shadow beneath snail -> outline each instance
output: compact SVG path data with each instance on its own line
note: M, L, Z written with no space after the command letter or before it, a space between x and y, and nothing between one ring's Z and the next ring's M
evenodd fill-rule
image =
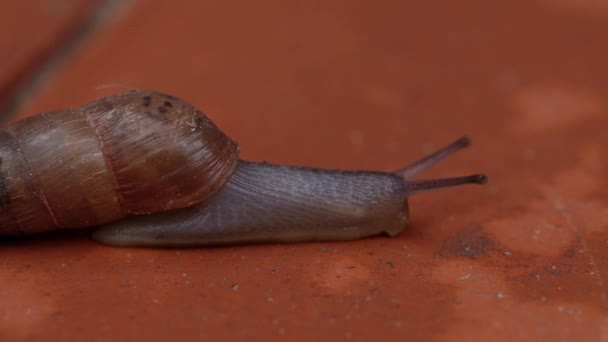
M65 244L71 244L86 241L91 241L90 237L91 229L71 229L67 230L64 230L48 232L44 232L34 235L5 236L0 239L0 248L7 247L25 245L51 244L55 246Z

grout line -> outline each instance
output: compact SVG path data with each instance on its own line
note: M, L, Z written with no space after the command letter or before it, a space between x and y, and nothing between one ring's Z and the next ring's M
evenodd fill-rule
M40 89L51 81L58 70L86 44L92 36L101 30L118 17L126 13L133 0L104 0L97 8L92 10L90 14L78 25L69 32L65 42L52 51L46 59L31 72L30 76L20 82L10 93L11 94L5 104L0 107L0 123L4 123L14 117L18 111L28 103L30 98L37 94Z

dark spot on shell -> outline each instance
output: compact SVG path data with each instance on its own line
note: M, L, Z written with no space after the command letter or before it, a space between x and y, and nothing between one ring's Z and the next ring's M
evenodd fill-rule
M168 101L164 101L164 106L167 107L171 107L173 106L172 102Z
M164 237L166 237L164 232L161 232L155 235L155 237L156 240L162 240L166 238Z
M143 97L143 104L145 107L149 107L151 103L152 99L151 96L147 95Z
M195 118L195 123L197 127L204 127L205 125L205 121L204 117L200 115L196 115Z
M156 112L147 111L143 113L145 114L145 115L157 121L164 123L168 123L171 121L169 117L166 116Z
M105 101L103 101L103 104L105 108L105 110L109 111L113 111L115 107L114 106L111 102Z
M489 251L495 248L496 244L494 240L484 232L480 226L470 226L461 230L453 236L445 240L441 249L437 254L442 257L448 257L457 256L475 259L486 254Z
M158 109L159 113L164 114L165 114L169 111L165 108L166 107L160 106L156 109Z
M8 193L6 178L4 172L2 168L2 162L3 160L0 156L0 207L2 207L10 203L10 197Z

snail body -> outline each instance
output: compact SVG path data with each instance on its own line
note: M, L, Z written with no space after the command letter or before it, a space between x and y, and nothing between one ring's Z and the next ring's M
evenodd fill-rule
M198 246L261 242L288 242L322 240L347 240L385 233L394 237L404 229L409 217L406 197L417 192L454 185L485 182L485 176L481 175L411 182L412 177L458 149L468 145L468 139L463 138L443 149L405 168L392 172L327 170L244 161L238 158L238 145L223 133L198 109L174 97L154 92L134 91L101 99L80 108L41 114L18 122L0 131L0 235L23 235L59 229L96 227L92 238L107 244L117 246Z
M97 230L93 234L95 239L111 245L172 246L199 246L262 242L291 242L321 240L346 240L384 233L396 235L403 230L408 219L403 182L399 177L386 173L325 170L240 161L232 177L216 195L199 205L145 216L133 216Z

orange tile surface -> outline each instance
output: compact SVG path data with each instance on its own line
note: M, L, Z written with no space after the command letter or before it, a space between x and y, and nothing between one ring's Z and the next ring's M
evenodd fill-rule
M608 340L608 183L608 66L608 8L603 1L584 0L488 1L320 1L290 2L275 0L227 2L141 0L99 34L94 36L21 112L21 116L85 103L101 96L138 87L172 93L197 105L241 145L243 159L333 168L392 170L466 133L473 139L473 146L425 174L429 177L486 172L490 182L483 187L466 187L415 196L409 204L414 219L406 232L397 238L380 237L351 242L185 249L116 249L91 242L85 233L51 235L0 244L0 338L6 339L59 340L184 340L236 338L372 340L579 340Z
M77 31L89 14L98 4L100 0L62 0L60 1L4 1L0 13L0 76L0 105L4 105L20 84L33 75L34 71L72 36L77 35Z

